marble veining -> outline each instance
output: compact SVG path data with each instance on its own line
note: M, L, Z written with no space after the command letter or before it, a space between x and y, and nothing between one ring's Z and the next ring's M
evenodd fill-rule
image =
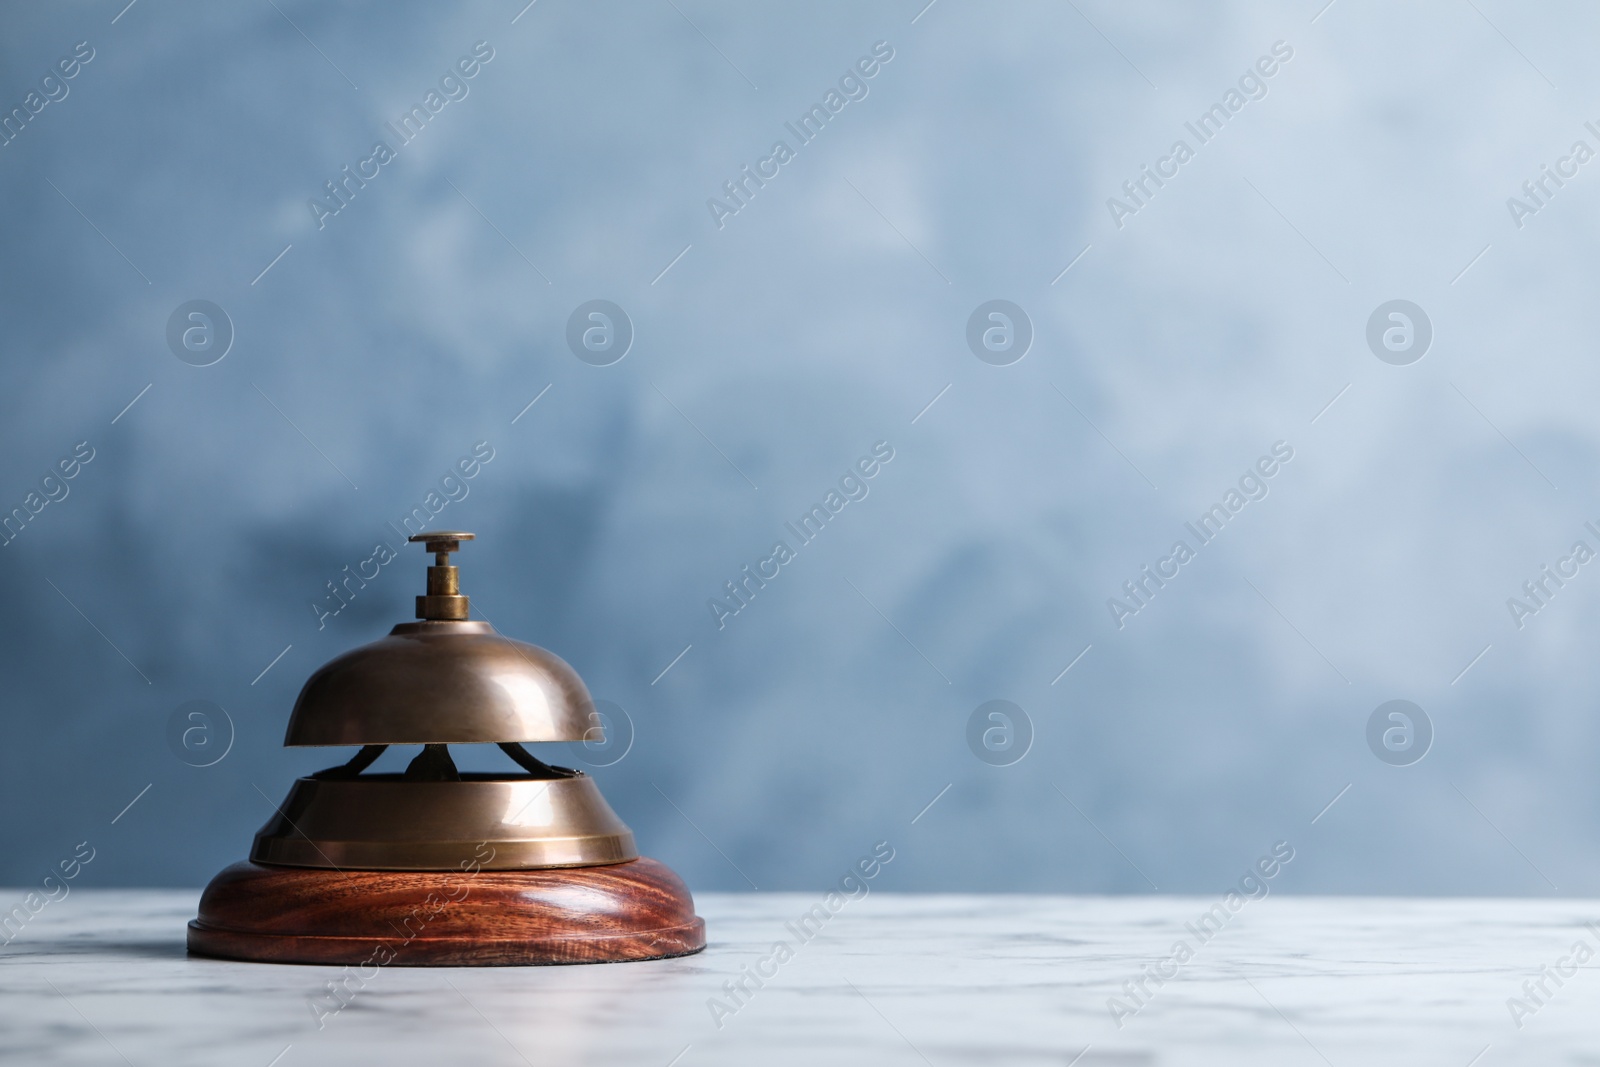
M717 1064L1026 1064L1030 1065L1281 1064L1600 1065L1600 904L1558 900L1268 898L1252 904L1204 942L1190 927L1216 900L1172 897L912 896L877 893L841 909L808 941L795 923L822 898L805 894L705 894L696 899L711 941L705 954L672 961L558 968L382 969L332 1014L324 985L339 969L188 959L182 938L199 896L193 891L82 891L42 910L0 953L0 1062L22 1064L240 1065L255 1067L366 1063L584 1064L689 1067Z

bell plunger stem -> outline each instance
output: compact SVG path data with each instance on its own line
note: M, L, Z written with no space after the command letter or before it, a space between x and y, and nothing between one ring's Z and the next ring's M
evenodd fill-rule
M469 617L469 598L460 593L458 568L450 564L450 555L460 549L460 542L474 539L475 534L458 531L436 531L412 535L408 541L424 543L427 551L434 554L435 563L427 569L427 594L416 597L416 617L426 621L466 621Z

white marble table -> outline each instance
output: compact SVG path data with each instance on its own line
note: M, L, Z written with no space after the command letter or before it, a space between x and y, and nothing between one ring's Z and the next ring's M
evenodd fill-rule
M1091 1067L1149 1064L1410 1065L1600 1064L1600 959L1568 965L1576 941L1599 950L1600 904L1578 901L1269 898L1248 904L1205 944L1186 929L1215 899L874 895L848 904L717 1027L708 1000L730 1001L722 986L759 962L819 897L801 894L701 895L696 904L708 923L710 948L697 957L649 963L529 969L384 969L320 1027L311 1005L337 970L187 959L182 936L199 894L186 891L83 891L44 908L0 954L0 1063L276 1067L327 1064L639 1065L1028 1064ZM1107 1008L1149 966L1175 971L1119 1029ZM1574 971L1551 979L1518 1028L1506 1004L1546 967ZM1164 964L1181 938L1195 953L1182 965Z

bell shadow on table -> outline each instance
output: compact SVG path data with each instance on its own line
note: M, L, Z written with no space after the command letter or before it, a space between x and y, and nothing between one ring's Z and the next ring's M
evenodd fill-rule
M0 951L0 958L15 960L32 956L58 958L80 956L109 956L128 959L153 960L164 960L189 958L184 938L180 935L169 939L153 940L43 939L14 943L7 951Z

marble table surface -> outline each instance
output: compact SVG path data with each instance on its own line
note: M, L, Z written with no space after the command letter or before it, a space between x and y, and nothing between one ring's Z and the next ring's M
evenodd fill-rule
M1017 1064L1092 1067L1168 1064L1438 1064L1452 1067L1600 1063L1600 927L1600 904L1581 901L1266 897L1202 927L1217 899L1172 897L914 896L879 893L846 904L806 941L790 927L822 898L805 894L702 894L696 904L708 924L709 948L699 956L659 962L520 969L381 969L337 1011L320 1015L313 1007L338 969L188 959L183 938L198 892L81 890L42 909L0 953L0 1063L284 1067L320 1064L618 1064L687 1067L715 1064ZM744 980L748 992L731 997L724 984L758 970L771 977Z

